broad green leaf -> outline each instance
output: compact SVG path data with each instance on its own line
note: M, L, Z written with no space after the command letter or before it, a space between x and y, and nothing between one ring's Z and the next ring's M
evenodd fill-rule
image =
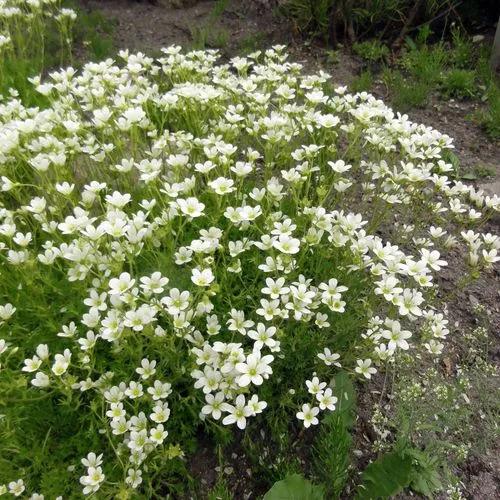
M439 475L437 471L426 471L425 474L417 472L415 473L410 485L412 490L428 498L434 498L434 492L441 490L443 486L440 480Z
M461 174L461 179L468 180L476 180L478 179L478 175L476 173L472 172L468 172L462 175Z
M362 475L362 483L358 488L356 500L371 500L388 499L400 492L411 483L412 461L410 456L395 452L390 452L380 457L366 468Z
M275 483L269 491L264 496L263 500L324 500L324 491L322 486L315 485L305 478L298 474L294 474L282 480Z
M340 371L335 375L334 380L333 392L338 399L335 412L341 416L346 426L351 428L354 423L356 400L356 395L353 384L348 374L344 371Z
M405 454L411 458L413 463L412 470L410 477L410 486L412 490L429 498L433 498L435 492L443 488L440 479L440 467L438 459L430 455L429 452L420 450L415 448L410 448L405 450Z

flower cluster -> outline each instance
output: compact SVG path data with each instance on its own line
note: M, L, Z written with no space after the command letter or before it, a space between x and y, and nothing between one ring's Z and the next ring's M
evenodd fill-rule
M479 225L499 209L499 199L450 178L452 138L398 114L368 93L349 94L344 86L331 89L329 74L302 75L300 65L288 62L283 47L232 59L228 64L218 65L215 51L181 52L180 47L168 47L158 59L122 51L122 65L111 60L87 64L80 73L70 67L51 74L47 81L33 80L37 90L51 103L46 109L30 108L14 98L0 102L0 188L4 195L0 212L0 256L3 265L2 292L10 301L0 306L0 366L22 380L29 373L28 394L39 391L51 397L75 398L92 408L107 439L102 448L110 464L116 451L116 467L108 466L93 452L81 461L86 468L80 480L86 495L121 477L116 470L123 469L123 487L140 488L148 460L158 456L166 443L182 438L181 428L224 424L242 429L288 394L283 406L307 427L318 423L321 410L334 411L338 396L328 382L339 366L364 380L408 349L439 354L449 332L446 311L435 308L440 273L447 265L446 252L465 243L469 248L468 275L490 269L498 261L499 237L479 232Z
M64 44L71 45L71 30L77 14L73 9L61 7L61 2L57 0L0 0L0 68L7 59L15 63L23 60L27 57L43 61L44 57L44 47L46 43L47 33L52 30L56 30L64 39ZM3 83L3 75L0 75L0 84ZM12 71L12 67L8 67L7 71Z
M315 400L312 407L310 404L303 404L301 411L296 414L297 418L303 421L304 427L307 428L313 425L317 425L319 422L317 416L321 410L327 410L334 411L338 400L337 396L334 396L330 387L327 387L327 382L320 382L316 376L311 380L307 380L306 384L309 393L313 395ZM314 404L318 404L318 406L314 406Z

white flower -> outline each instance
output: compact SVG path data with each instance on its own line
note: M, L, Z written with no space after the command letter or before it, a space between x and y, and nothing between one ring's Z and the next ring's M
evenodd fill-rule
M97 454L93 452L89 452L85 458L81 459L81 464L88 468L93 467L97 467L103 464L102 463L103 454L95 455Z
M29 372L33 372L38 370L42 363L42 360L37 356L33 356L33 358L28 358L24 360L24 366L21 371Z
M387 344L381 343L380 345L375 347L374 351L378 358L383 361L390 359L394 354L394 349L389 348Z
M322 283L319 285L319 289L324 291L323 294L324 298L331 297L335 299L340 299L342 293L348 290L348 288L344 286L339 285L337 279L333 278L326 283Z
M225 400L224 392L218 392L214 395L209 393L205 395L205 399L207 404L203 406L201 412L205 415L211 415L215 420L219 420L222 414L221 412L221 408Z
M301 411L297 412L296 416L299 420L303 420L303 424L305 428L309 428L312 425L317 425L319 422L317 416L321 410L317 407L312 407L308 404L303 404Z
M51 368L52 372L57 376L62 376L67 370L69 366L71 358L71 352L66 348L63 354L59 354L59 353L55 355L55 360Z
M261 292L264 294L269 295L271 299L278 299L281 295L285 295L290 292L290 288L285 286L285 278L282 277L275 280L271 278L266 278L265 283L266 281L266 287L262 288Z
M327 128L332 128L336 126L341 121L338 117L331 114L327 114L325 115L321 115L317 117L317 121L322 127Z
M256 329L257 330L249 330L247 334L249 338L255 340L254 349L259 350L264 346L271 348L276 347L276 341L273 337L276 332L276 327L267 327L262 323L258 323Z
M238 177L244 177L251 173L253 169L253 165L251 163L238 161L231 169Z
M388 301L392 301L396 297L403 292L403 288L396 286L400 283L398 279L391 275L385 275L381 281L376 282L377 286L374 291L378 295L382 295Z
M16 481L12 481L8 484L9 492L13 495L17 497L21 495L25 490L25 486L23 481L24 480L20 479Z
M16 309L12 304L8 303L4 304L6 305L0 305L0 319L4 321L6 321L11 318L14 313L16 312Z
M193 252L194 251L189 248L185 247L180 247L178 251L175 254L175 263L178 265L182 265L191 261L192 259Z
M252 412L252 416L254 416L257 414L262 413L262 411L267 407L267 403L268 402L259 400L257 395L254 394L249 400L248 402L248 406L251 410Z
M364 376L365 378L370 379L372 375L376 373L377 372L376 368L375 368L371 366L373 360L369 359L364 359L366 360L358 360L356 361L357 365L355 369L355 372L360 374Z
M214 168L217 166L211 161L206 161L203 163L196 163L194 167L195 170L201 173L205 174L209 172Z
M128 485L134 489L136 489L142 482L143 481L142 476L142 470L138 469L129 468L127 472L127 477L125 481Z
M122 208L127 204L129 203L131 199L131 195L128 193L122 194L118 191L114 191L111 195L106 195L106 199L107 203L113 206L118 208Z
M324 388L327 386L326 382L320 382L318 378L313 376L312 380L306 380L305 384L306 384L309 393L315 395L319 394L317 393L322 393Z
M275 248L281 252L287 254L295 254L299 252L300 248L300 240L291 237L287 235L281 235L277 241L276 239L273 243L274 248Z
M398 296L393 299L393 303L398 306L400 315L405 316L409 314L416 316L421 316L422 312L419 306L425 301L420 291L408 289L404 289L403 294Z
M328 161L328 164L334 172L342 174L343 173L347 172L352 166L347 164L342 160L335 161L337 162Z
M436 271L440 271L442 267L447 266L447 262L440 259L440 253L436 250L430 251L424 248L421 251L422 258L426 264Z
M29 232L25 234L19 232L13 237L13 241L18 245L22 247L27 247L31 241L32 239L32 234Z
M316 398L319 404L320 409L323 410L327 409L331 411L335 411L335 405L339 399L337 397L333 396L331 388L325 388L324 392L320 392L316 393Z
M41 372L37 372L34 379L31 380L31 384L36 387L43 388L48 387L50 384L50 380L48 376L45 373Z
M205 207L203 203L199 202L197 198L191 197L186 199L177 199L176 202L180 209L183 214L187 215L192 218L196 218L201 216Z
M158 294L163 293L165 286L169 283L169 279L162 276L160 272L154 272L150 277L144 276L140 278L141 285L140 285L144 292L149 293Z
M497 249L486 250L484 248L482 251L483 258L488 267L495 263L499 261L500 261L500 256L497 255Z
M153 421L157 423L161 423L165 422L169 419L170 415L170 410L167 402L159 402L154 406L152 414L148 417Z
M87 475L80 477L80 483L84 486L83 493L86 495L94 493L98 491L100 487L102 482L105 480L105 476L102 471L102 467L89 467L87 471Z
M128 123L131 124L137 123L141 121L146 117L145 113L143 109L138 107L133 107L135 108L130 108L126 110L123 114L123 116Z
M215 278L211 270L212 269L207 268L202 270L195 268L192 270L191 281L196 285L202 287L207 287L213 282Z
M128 388L125 390L125 394L131 399L135 399L140 398L143 394L143 385L134 381L130 381L129 384Z
M219 195L225 195L235 191L234 182L232 179L224 178L225 177L220 177L215 180L208 183L209 186Z
M237 379L239 386L244 387L248 386L251 383L257 385L262 385L264 378L268 378L272 371L271 367L269 366L274 359L274 356L270 355L261 356L260 352L256 351L249 355L247 357L245 362L237 363L235 367L240 374Z
M124 417L126 416L126 412L123 407L123 403L119 402L121 403L111 403L111 406L109 410L108 409L105 415L114 420L119 420Z
M338 353L332 353L329 348L325 348L323 352L317 355L324 363L327 366L335 365L336 366L341 367L341 364L336 361L341 357Z
M275 316L279 316L281 313L279 306L280 302L277 300L268 301L267 299L260 299L260 303L262 307L256 310L256 313L264 317L267 321L271 321Z
M71 184L67 182L62 182L64 183L57 183L55 187L58 192L66 196L69 196L72 192L74 190L75 184Z
M111 295L121 295L130 289L135 283L135 279L132 279L129 273L125 272L120 274L119 278L113 278L109 281L109 285L110 289L108 293Z
M0 190L4 192L7 192L13 189L15 185L10 179L5 176L1 176L0 180L1 180ZM0 35L0 48L1 46L1 41L2 35Z
M245 396L241 394L236 397L234 406L227 403L223 403L222 407L223 411L230 413L226 416L225 416L222 422L225 425L230 425L235 423L239 429L244 429L246 426L246 418L252 415L252 408L246 406Z
M159 380L155 380L153 386L148 388L147 391L152 397L154 401L165 399L172 393L171 384L167 382L163 383Z
M444 346L445 345L433 339L430 340L430 341L424 344L424 346L430 354L439 355L442 353Z
M147 431L144 427L140 430L132 430L130 433L130 439L128 443L129 449L134 450L143 450L146 445L149 444L149 439Z
M187 309L189 306L190 293L187 291L180 292L178 288L174 288L169 291L169 296L166 296L161 299L161 303L165 306L169 314L176 315Z
M406 339L410 338L412 336L411 332L405 330L401 330L401 326L399 322L394 320L386 320L385 324L391 329L389 330L382 330L382 336L389 340L388 347L389 350L393 350L397 348L400 348L404 350L409 350L409 345Z
M326 314L321 313L317 313L315 317L315 323L318 327L319 328L327 328L331 326L329 322L328 321L328 315Z
M233 331L237 331L243 335L247 334L247 329L248 329L254 326L254 321L245 319L245 315L243 311L240 311L235 309L231 309L230 314L230 318L227 322L228 326L228 330Z
M149 437L152 442L156 444L162 444L168 435L168 431L164 430L164 428L163 424L158 424L158 425L150 430L150 435Z
M143 380L146 380L156 373L156 369L155 368L157 363L156 360L149 361L148 359L144 358L141 362L141 367L136 368L135 372L140 375Z

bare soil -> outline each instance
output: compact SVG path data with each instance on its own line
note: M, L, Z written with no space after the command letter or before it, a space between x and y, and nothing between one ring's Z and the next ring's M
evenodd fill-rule
M291 59L304 65L307 70L323 69L331 74L334 84L350 84L363 68L362 60L342 50L336 64L328 63L327 51L320 45L305 42L287 22L273 14L272 10L261 7L267 2L246 0L233 0L219 18L213 19L214 1L183 1L183 8L175 8L169 2L155 3L120 0L82 0L82 8L99 11L117 24L112 37L116 48L157 54L160 48L174 44L192 47L200 30L205 30L207 37L206 48L220 48L223 58L268 47L277 43L288 45ZM455 138L456 154L465 173L479 166L489 168L495 175L491 178L476 181L486 191L500 195L500 144L489 139L470 117L484 105L477 101L446 101L434 96L427 108L414 110L409 113L410 119L433 127ZM236 439L233 449L224 459L232 466L221 469L212 443L203 438L196 454L188 459L188 467L192 476L199 480L203 491L210 491L220 474L226 479L237 499L255 498L263 493L261 481L252 476L251 463ZM491 361L498 363L500 359L500 295L498 270L484 276L465 292L458 294L450 305L450 318L459 322L459 328L474 327L474 318L470 311L477 302L484 304L491 311L492 337ZM459 473L469 498L478 500L500 498L500 479L499 447L482 456L472 456ZM369 422L372 405L379 400L373 385L370 391L365 390L360 393L360 412L356 433L356 443L360 448L374 440ZM445 291L452 288L452 278L461 272L460 258L451 258L442 284ZM456 347L451 351L450 360L452 372L460 359L459 339ZM373 92L378 98L387 99L386 89L379 81ZM500 226L498 218L489 224L488 231L499 233ZM307 456L307 443L299 443L295 452ZM225 34L224 43L217 47L217 37L212 36L221 31ZM359 460L359 466L367 463L369 456L363 455Z
M117 49L127 49L131 51L156 52L163 47L174 44L191 47L195 41L193 34L200 28L206 28L208 37L207 48L215 48L216 43L212 39L214 33L223 29L228 35L223 51L228 54L236 53L241 46L249 43L258 42L264 47L281 40L287 29L278 22L269 10L258 8L253 2L245 0L233 0L221 16L215 20L211 18L215 2L211 0L184 2L185 7L177 8L169 3L154 3L146 1L120 0L88 0L82 3L87 10L99 10L104 16L114 20L118 24L113 37Z

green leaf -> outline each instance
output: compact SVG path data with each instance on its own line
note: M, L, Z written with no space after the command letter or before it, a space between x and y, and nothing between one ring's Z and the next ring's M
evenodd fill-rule
M354 386L348 374L344 371L340 371L335 376L333 382L333 390L334 394L338 399L335 412L333 413L340 415L345 425L350 428L354 423L355 418L356 396Z
M411 489L420 494L429 498L434 498L434 492L441 490L443 486L440 480L439 474L435 471L426 471L426 473L424 474L415 473L413 478L411 482Z
M440 480L440 467L438 458L431 456L428 452L413 448L405 450L405 454L412 459L413 464L410 476L410 486L414 491L423 495L429 498L433 498L436 491L441 490L443 486Z
M356 497L357 500L370 500L387 499L400 492L411 483L412 461L411 457L397 452L390 452L380 457L366 468L362 475L363 482L358 489Z
M324 500L324 491L322 486L315 485L305 478L298 474L294 474L282 480L275 483L269 491L264 495L263 500Z
M417 47L414 41L409 37L405 37L405 41L408 47L412 50L416 50Z
M461 174L461 179L468 180L476 180L478 179L478 175L476 173L472 172L468 172L462 175Z

